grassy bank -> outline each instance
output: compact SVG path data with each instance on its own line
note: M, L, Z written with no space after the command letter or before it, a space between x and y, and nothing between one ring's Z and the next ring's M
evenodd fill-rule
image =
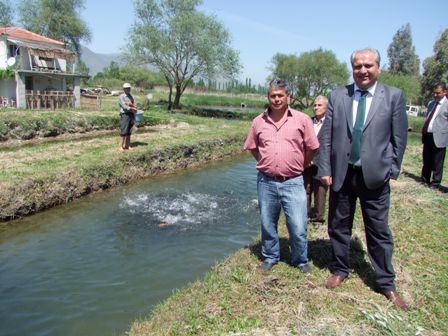
M118 135L117 130L79 134L65 136L41 138L31 141L9 144L3 144L0 148L0 220L7 220L33 213L56 205L65 203L89 193L140 179L154 174L167 173L183 168L201 164L240 152L250 123L246 121L201 118L187 115L169 113L155 107L145 113L148 119L165 121L160 125L139 127L132 137L133 152L117 153ZM74 114L87 112L80 111L70 113L72 119Z
M85 133L96 131L116 129L119 124L119 111L116 96L102 96L102 108L98 111L82 109L76 110L42 110L0 109L0 145L10 141L25 141L42 137L49 138L69 134ZM241 102L245 102L250 106L262 110L267 100L263 97L256 97L241 95L228 96L224 95L211 95L185 94L182 98L182 104L185 108L185 112L195 110L194 106L230 106L239 107ZM138 124L139 128L170 123L171 115L166 113L167 107L166 101L167 93L163 92L151 92L152 99L149 103L149 108L144 94L135 94L136 102L146 110L143 121ZM255 114L236 113L236 118L251 120ZM203 112L202 108L196 115L206 115L210 117L226 117L220 113L212 114Z
M258 241L217 265L200 281L191 284L175 293L158 307L150 317L135 322L129 332L130 336L154 335L362 335L446 335L448 331L448 275L447 256L448 230L446 217L448 206L448 179L445 173L442 191L431 190L418 183L421 166L421 148L419 135L414 133L409 135L409 143L403 165L403 172L398 181L391 181L392 193L390 215L390 223L395 239L394 265L397 275L397 288L412 307L410 312L399 311L373 290L374 279L365 248L363 227L359 212L356 214L351 255L353 271L349 278L341 287L331 291L324 288L325 279L329 276L328 266L331 251L325 227L309 227L309 255L313 270L312 275L306 275L288 265L289 255L284 224L281 225L282 260L270 273L261 273L258 267L260 260L260 245Z

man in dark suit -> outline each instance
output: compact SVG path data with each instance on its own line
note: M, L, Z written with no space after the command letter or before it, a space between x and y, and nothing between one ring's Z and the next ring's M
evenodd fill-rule
M422 182L433 188L438 188L441 182L443 173L443 168L446 150L448 143L448 100L446 97L446 85L443 83L439 83L434 87L433 96L434 100L431 101L428 106L428 114L424 125L422 129L423 157L423 166L421 174Z
M304 175L305 188L307 195L307 205L309 222L323 224L325 221L325 205L328 186L323 184L320 180L317 173L318 172L317 163L319 159L318 150L317 150L312 161L309 166L305 168ZM325 119L325 115L327 108L328 101L327 97L319 95L314 100L313 108L314 112L314 117L312 117L314 131L319 141L322 134L321 131ZM314 194L314 200L312 199Z
M393 239L388 223L388 215L390 200L390 192L389 179L398 177L406 145L408 124L403 93L400 89L394 88L377 81L380 65L380 56L377 50L368 48L356 51L351 56L351 61L354 84L335 89L331 94L322 133L319 152L318 173L323 183L331 187L329 200L328 231L332 247L332 261L330 267L333 274L326 282L326 288L331 289L338 287L346 278L350 271L349 257L350 243L356 202L359 197L365 228L368 254L376 275L377 290L399 308L407 310L409 305L397 294L395 286L395 273L392 265Z

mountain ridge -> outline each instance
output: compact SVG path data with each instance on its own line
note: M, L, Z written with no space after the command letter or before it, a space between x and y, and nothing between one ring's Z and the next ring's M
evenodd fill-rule
M124 54L120 53L113 53L109 54L97 53L85 46L81 46L81 59L86 65L89 69L89 75L93 77L98 73L103 71L107 67L109 66L112 61L117 62L120 66L123 62L122 59Z

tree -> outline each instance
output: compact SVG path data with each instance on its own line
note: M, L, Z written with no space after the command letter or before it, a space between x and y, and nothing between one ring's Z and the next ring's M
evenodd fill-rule
M427 58L426 59L423 64L424 72L423 70L422 87L422 94L426 103L432 98L432 94L434 87L438 82L443 81L448 82L448 29L445 29L440 35L434 46L434 55Z
M1 0L0 3L0 26L12 26L13 24L13 9L11 6L10 2L7 0Z
M387 71L379 73L379 81L392 86L402 89L407 102L407 103L412 104L420 104L420 94L421 90L420 77L408 75L398 74L393 74Z
M333 52L319 48L313 51L303 53L299 56L292 55L276 54L273 58L272 76L279 77L287 81L291 87L292 91L292 102L303 109L309 107L313 102L315 97L319 95L327 95L334 87L348 83L349 72L346 64L339 62Z
M400 28L394 36L391 44L389 45L388 50L389 66L388 70L391 74L398 75L410 75L417 76L420 74L419 69L420 61L415 52L415 48L412 43L411 30L410 24L409 23Z
M108 67L104 68L103 71L105 77L112 78L121 79L120 68L117 62L115 61L111 61Z
M51 38L69 43L70 47L76 54L80 59L81 51L81 41L89 42L91 37L91 33L87 25L80 17L79 12L84 6L84 0L21 0L19 5L20 21L25 28L31 31Z
M185 89L195 77L200 77L213 80L216 75L232 78L239 72L241 66L237 52L230 47L230 38L226 29L212 16L208 16L195 10L202 0L135 0L136 20L131 30L130 42L128 46L131 59L138 64L150 64L158 68L164 76L169 89L169 108L180 108L180 99ZM172 101L173 89L175 89L175 97Z

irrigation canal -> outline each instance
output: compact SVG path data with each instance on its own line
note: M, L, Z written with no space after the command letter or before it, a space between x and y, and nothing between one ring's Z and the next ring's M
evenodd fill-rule
M19 220L12 225L2 224L0 230L0 335L46 335L50 336L109 335L123 334L134 320L148 315L154 307L174 291L201 277L215 264L238 249L251 243L259 234L254 160L249 155L230 161L216 163L201 169L186 171L175 175L153 178L134 184L95 194L69 204Z

